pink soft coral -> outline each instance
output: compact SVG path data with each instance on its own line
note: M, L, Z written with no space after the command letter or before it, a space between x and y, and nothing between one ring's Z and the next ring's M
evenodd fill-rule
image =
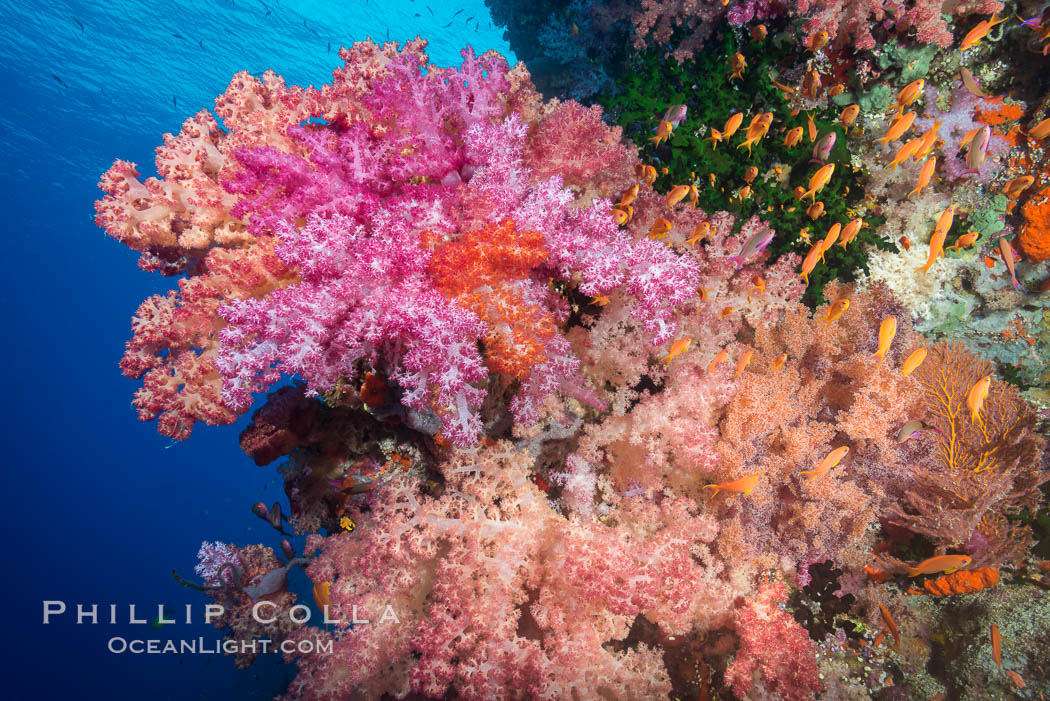
M806 631L785 611L777 606L787 598L787 589L781 581L760 582L758 595L746 605L736 611L734 623L741 642L735 658L726 670L725 679L739 699L776 698L785 701L803 701L814 698L821 687L816 662L816 651Z
M295 280L295 273L273 253L274 243L271 239L241 250L212 249L200 264L200 274L179 281L179 291L150 297L141 304L132 322L133 337L128 341L120 366L125 375L132 378L145 378L133 401L141 420L158 419L158 432L178 439L187 438L197 420L213 425L233 423L238 414L229 408L221 395L222 379L216 367L220 333L224 325L216 310L232 299L259 297Z
M655 698L669 693L668 676L657 653L643 644L636 650L614 651L612 642L626 637L634 617L643 612L673 631L687 631L694 616L726 605L710 606L720 590L711 587L692 553L715 535L716 527L682 500L657 506L639 503L622 515L637 535L628 542L598 522L580 529L558 514L529 478L530 457L501 443L470 453L460 451L442 467L447 482L440 498L424 495L415 481L399 477L384 487L355 531L325 538L322 552L307 570L314 582L331 582L332 616L348 620L354 609L371 623L337 630L332 653L299 657L300 676L289 685L290 698L377 698L385 692L400 696L412 690L435 698L451 692L463 699ZM388 605L399 620L381 620ZM314 629L301 635L324 635Z
M807 17L804 29L806 44L818 31L827 31L834 46L840 49L874 49L877 45L871 29L879 23L888 29L892 27L900 38L908 37L913 33L918 42L937 45L945 49L952 44L953 36L941 14L947 13L959 16L973 13L988 14L1001 10L1004 5L994 0L976 0L972 2L958 2L952 0L850 0L796 0L796 13Z
M510 406L521 425L535 423L546 400L559 393L596 403L582 381L567 341L554 324L568 320L566 304L545 286L558 278L593 296L621 287L635 300L634 317L658 344L671 337L675 308L688 297L695 282L696 264L655 241L637 240L615 225L603 196L631 180L636 154L620 142L620 132L602 124L599 111L568 103L543 109L526 75L493 52L477 58L468 48L458 69L430 66L418 40L401 50L363 43L341 53L347 65L322 89L287 87L279 77L238 75L216 105L230 132L217 131L214 119L203 112L165 147L182 159L144 186L132 180L132 166L119 162L102 183L110 193L100 204L100 224L153 259L171 261L166 271L210 272L201 263L209 248L222 247L245 274L272 254L272 281L209 286L208 304L189 304L194 323L178 325L162 312L146 309L126 371L137 375L164 365L166 374L151 373L139 402L147 419L176 404L177 395L195 395L172 415L226 423L285 373L302 375L311 393L324 393L356 377L361 363L385 369L406 407L440 416L444 436L462 446L475 442L481 428L478 412L490 368L525 380ZM536 235L546 253L504 283L509 306L493 318L464 295L489 283L479 280L449 297L438 290L423 232L434 242L450 242L508 219ZM542 355L521 366L486 365L477 341L499 337L486 324L547 314ZM576 134L544 146L526 140L531 125L536 134ZM205 194L178 197L172 190L180 182ZM185 436L190 428L182 421L164 432ZM224 377L223 397L216 396L216 368ZM567 166L573 192L555 172Z

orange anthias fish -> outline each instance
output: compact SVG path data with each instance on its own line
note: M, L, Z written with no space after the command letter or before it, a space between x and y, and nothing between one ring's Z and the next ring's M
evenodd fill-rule
M855 104L851 104L843 109L840 115L839 122L847 131L854 122L859 114L859 106Z
M616 207L625 207L631 205L635 200L638 194L640 187L638 183L633 184L621 197L619 202L614 205Z
M920 172L916 187L908 193L908 197L921 194L921 192L929 183L936 168L937 160L935 156L925 162Z
M865 224L861 218L854 218L843 228L839 245L844 248L859 234L860 230Z
M762 474L757 473L752 475L735 480L716 484L709 484L704 486L703 489L711 488L715 490L712 494L712 497L716 495L721 491L739 493L747 497L753 490L762 477Z
M889 142L897 139L905 133L911 126L916 116L916 111L911 111L896 118L885 135L874 141L888 144Z
M879 343L877 351L871 357L879 357L879 363L881 364L895 336L897 328L897 321L896 317L891 315L881 322L878 338Z
M901 90L897 97L896 102L889 107L888 112L896 111L900 114L903 114L903 109L911 105L921 94L924 87L924 79L920 78L911 83Z
M921 562L914 567L908 567L908 576L915 577L924 574L950 573L967 566L972 561L970 557L965 555L943 555L929 558Z
M978 44L990 31L996 25L1006 20L1006 18L998 18L994 12L991 18L980 22L965 35L960 45L960 50L965 50Z
M807 49L809 51L815 53L819 52L827 43L829 36L828 32L824 30L821 30L811 36Z
M814 243L803 262L801 268L800 276L808 287L809 284L808 277L815 267L823 255L823 240Z
M841 228L841 223L835 223L830 228L826 236L821 243L822 250L821 257L821 261L824 262L824 255L836 241L838 239Z
M839 319L848 309L851 301L847 298L841 298L829 307L827 314L823 320L829 324Z
M690 238L685 241L692 247L693 246L707 236L710 232L711 224L705 221L696 225L691 234Z
M880 610L883 620L895 641L895 646L898 651L900 650L900 636L898 628L888 609L884 605L880 604L879 605Z
M654 166L648 165L641 166L641 178L647 185L651 187L657 176L657 172Z
M690 207L695 209L698 203L699 199L698 190L696 184L691 184L688 186Z
M807 482L811 482L817 477L824 474L839 463L849 452L849 446L842 446L831 451L815 469L810 471L803 471L798 474L803 475L811 475Z
M728 349L724 348L715 356L707 368L707 372L712 372L717 366L719 364L725 361L728 357Z
M750 198L752 193L752 189L750 185L746 185L738 190L736 197L742 201Z
M745 70L747 66L747 62L743 54L738 52L731 57L730 62L730 70L731 70L729 79L742 79Z
M1014 670L1006 670L1005 675L1010 678L1011 682L1019 689L1024 689L1026 685L1022 677ZM1044 55L1046 54L1044 46Z
M656 135L654 137L650 137L649 140L654 143L655 146L659 146L661 142L669 139L673 131L673 126L670 121L661 120L658 126Z
M909 158L919 149L922 143L922 138L918 137L909 141L899 148L893 159L887 166L891 171L895 171L896 167Z
M750 363L753 356L753 351L749 348L741 357L739 361L734 375L734 379L739 377Z
M803 79L803 92L811 99L816 99L819 94L822 83L819 73L815 70L810 70L805 75Z
M774 86L782 92L786 98L790 98L795 94L795 89L792 87L779 82L771 77L770 79Z
M1010 274L1015 291L1021 294L1027 294L1027 290L1021 285L1016 276L1014 254L1013 249L1009 242L1004 237L1000 237L999 244L1000 253Z
M902 367L902 374L906 376L909 375L919 367L927 357L928 351L926 347L920 347L911 353L905 361Z
M942 213L939 218L934 233L938 233L947 234L951 228L954 218L954 205L949 205Z
M714 128L710 128L710 135L703 140L707 141L711 141L713 149L717 149L717 144L725 138L724 133Z
M939 128L943 122L936 119L929 129L923 133L920 147L913 156L916 161L920 161L930 153L936 144Z
M773 359L771 366L773 372L779 372L784 365L787 359L787 353L782 353L777 356Z
M929 256L926 264L917 269L917 271L922 271L924 275L932 266L938 257L942 256L944 252L943 245L946 238L947 234L951 227L954 215L954 206L950 205L942 214L932 235L929 246Z
M982 420L980 415L984 402L990 393L991 375L986 375L979 380L972 386L967 395L967 406L971 411L971 420L974 424Z
M1000 674L1002 674L1001 657L1001 638L999 630L996 624L993 622L990 627L992 648L993 654L993 659L997 665Z
M316 582L313 587L313 595L318 608L323 609L330 604L330 590L333 582Z
M824 204L821 200L812 204L807 208L806 213L811 219L815 220L824 214Z
M828 95L832 98L836 97L844 92L846 86L842 83L837 83L829 88Z
M662 238L671 230L672 226L671 222L664 218L658 218L654 223L647 235L651 238Z
M799 126L790 130L786 133L783 145L788 148L792 148L800 142L804 132L803 126Z
M743 117L742 113L738 112L729 117L726 122L722 131L725 138L728 139L732 137L739 128L742 123Z
M754 181L758 174L758 168L755 166L749 166L745 171L743 178L746 183L750 183Z
M630 217L630 213L621 209L613 208L611 212L615 219L618 225L623 225L629 221Z
M752 289L757 290L760 297L764 297L765 285L765 281L761 276L756 274L752 279Z
M810 143L815 142L818 135L818 131L812 116L812 113L807 113L807 124L808 138Z
M608 295L597 295L592 298L592 305L600 307L605 306L610 302Z
M764 24L760 24L751 28L751 32L750 32L752 41L758 42L764 40L767 35L767 29Z
M662 359L669 362L670 362L688 349L691 343L692 339L691 337L686 337L677 340L671 345L669 354Z
M1017 198L1034 183L1035 179L1032 175L1014 177L1004 185L1002 192L1012 199Z
M814 203L816 193L821 191L829 182L834 172L835 167L835 163L828 163L817 171L809 180L809 189L803 194L802 199L809 195Z
M954 243L945 250L959 250L971 247L976 241L980 233L976 231L972 231L958 237Z
M665 200L668 206L672 208L686 197L689 193L689 186L685 185L678 185L673 187L666 197Z
M1028 136L1033 139L1040 141L1050 135L1050 118L1046 118L1038 123L1028 131Z

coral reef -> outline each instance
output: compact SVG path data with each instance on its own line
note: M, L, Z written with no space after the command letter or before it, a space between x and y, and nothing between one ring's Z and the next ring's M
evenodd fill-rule
M239 438L247 457L283 478L287 502L251 509L286 539L279 550L204 542L193 586L227 608L218 624L231 638L312 641L332 648L285 655L297 670L286 699L981 698L1046 693L1046 579L1050 302L1047 292L1047 99L1031 76L1012 81L1010 67L1034 65L1050 16L993 28L1000 2L769 2L541 0L531 5L486 0L529 68L465 48L460 66L433 66L424 40L345 47L331 83L301 89L272 74L238 74L210 112L193 116L157 150L158 177L141 180L134 164L119 160L102 178L96 222L139 255L141 268L178 278L177 289L142 302L120 369L143 382L134 406L165 435L186 439L196 423L231 424L268 391ZM284 613L297 603L286 578L304 567L329 626L259 622L250 612L262 600Z

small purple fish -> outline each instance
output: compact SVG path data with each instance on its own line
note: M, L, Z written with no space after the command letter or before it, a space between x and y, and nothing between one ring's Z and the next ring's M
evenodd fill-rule
M811 162L817 162L824 164L828 157L836 142L837 136L836 132L832 131L819 140L815 145L813 150Z
M968 169L966 173L970 174L974 173L978 173L979 168L983 165L989 146L991 135L991 131L990 127L986 125L979 130L970 143L968 148L966 161Z
M662 119L671 123L674 127L678 127L686 118L688 107L683 104L670 105Z
M728 257L729 260L733 261L738 269L743 265L746 260L752 256L762 252L771 242L775 232L771 230L764 229L751 236L737 255Z

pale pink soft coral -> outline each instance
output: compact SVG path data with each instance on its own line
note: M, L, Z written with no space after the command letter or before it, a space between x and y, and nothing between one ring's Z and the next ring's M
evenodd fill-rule
M634 27L634 46L640 49L650 46L664 48L680 62L686 61L702 48L704 43L728 12L730 24L739 25L756 18L760 20L781 16L786 8L783 0L741 0L729 7L720 0L644 0L636 4L613 4L609 10L600 10L596 13L602 22L606 23L628 14Z
M385 692L398 696L413 691L437 698L448 692L465 699L594 698L644 699L666 696L671 688L659 654L642 643L636 650L615 651L613 643L626 637L636 616L643 613L669 633L687 633L694 619L705 619L729 604L724 588L710 581L701 560L717 531L714 521L698 515L687 500L667 500L658 506L634 499L616 514L632 537L597 521L581 527L559 515L529 478L530 457L502 443L472 452L460 451L441 467L446 481L440 498L421 494L418 483L406 477L394 478L376 497L369 512L358 515L358 530L329 537L307 572L315 582L331 582L332 617L348 620L354 610L372 622L354 627L337 626L332 653L300 656L300 675L289 685L288 698L377 698ZM399 620L381 621L388 605ZM300 635L328 637L315 628Z
M211 250L200 264L200 274L179 280L179 291L169 291L167 295L153 295L140 305L132 322L133 337L128 341L120 366L126 377L143 378L143 385L135 394L134 404L141 420L158 419L158 432L179 439L188 438L196 420L215 425L232 423L239 415L227 406L221 394L222 379L215 365L220 345L219 334L225 323L218 315L218 308L233 299L258 297L296 280L294 272L274 252L274 240L267 240L240 250L217 248Z
M872 49L878 46L871 30L878 22L888 29L894 29L899 38L906 39L913 35L916 41L946 48L952 44L953 36L941 14L967 15L975 13L988 14L1002 10L1003 4L993 0L976 0L972 2L958 2L954 0L816 0L796 0L795 12L807 20L804 26L804 40L807 45L813 35L821 31L827 31L834 46L839 49Z

